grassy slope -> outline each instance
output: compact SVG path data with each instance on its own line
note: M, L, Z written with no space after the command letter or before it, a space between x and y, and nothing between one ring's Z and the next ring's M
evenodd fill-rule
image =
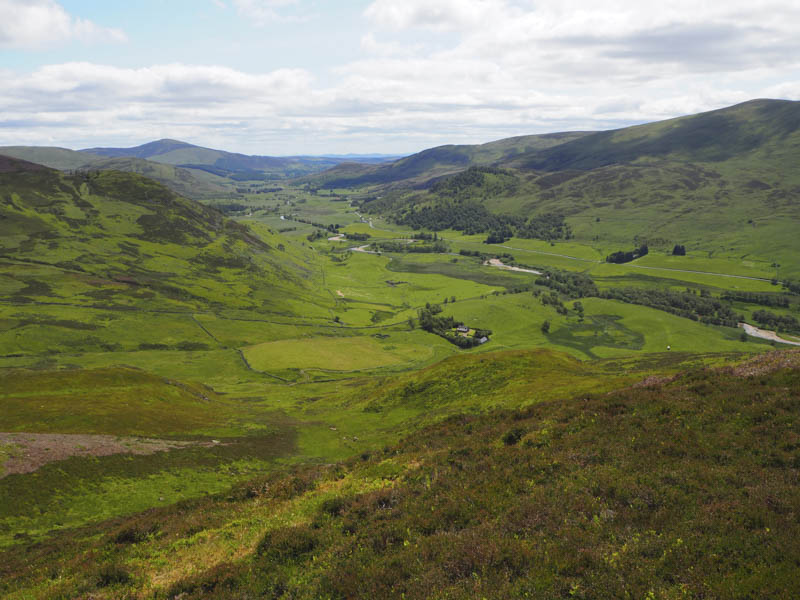
M227 220L217 212L180 197L155 182L136 175L110 171L81 176L64 176L52 170L0 174L3 257L2 277L7 287L16 290L5 299L13 303L56 302L75 305L140 309L207 310L215 306L238 307L267 312L286 312L286 303L297 297L311 298L312 274L302 264L306 258L301 249L278 250L274 235L262 229L259 236L247 228Z
M496 213L524 216L554 212L566 215L577 242L598 247L605 254L642 240L649 242L651 248L669 252L676 243L684 244L692 257L731 257L760 262L785 277L799 277L796 234L800 218L795 199L800 183L795 166L800 149L800 103L784 101L754 101L713 112L614 131L586 135L551 148L531 152L497 163L512 169L511 176L484 175L481 183L459 190L456 200L480 202ZM388 194L369 205L371 211L400 218L405 211L453 200L433 191ZM424 161L424 153L403 159L409 163Z
M88 152L52 147L18 146L20 147L0 147L0 155L12 157L25 160L63 171L82 170L113 170L137 173L160 182L178 194L195 199L203 199L211 197L226 198L231 195L232 189L228 180L202 171L186 169L147 160L141 157L109 157L97 155Z
M700 114L617 130L596 133L558 147L535 152L517 159L520 166L536 170L561 171L569 169L588 170L617 163L642 163L667 160L685 162L716 163L754 153L769 154L791 148L795 150L800 139L800 103L780 100L754 100L730 107Z
M205 172L192 169L186 169L143 159L122 157L93 161L87 165L90 169L111 170L136 173L161 183L176 193L194 199L217 198L229 196L232 190L225 185L229 183L226 179Z
M79 169L96 160L102 160L101 156L57 147L17 146L0 147L0 155L16 158L47 166L54 169L63 170Z
M252 156L202 147L175 140L165 139L130 148L92 148L80 151L113 158L132 157L144 159L159 163L178 166L212 167L222 173L229 172L258 171L282 177L294 177L327 169L337 164L341 160L322 157L286 157Z
M498 163L528 152L553 147L586 136L586 132L566 132L550 134L522 136L495 141L480 145L449 145L432 148L385 165L367 168L360 166L342 165L322 174L310 177L308 181L327 187L343 187L367 184L387 184L402 181L407 185L418 185L438 177L463 170L472 165L482 165Z
M8 553L2 562L4 592L10 597L127 597L240 598L256 596L305 598L451 598L566 597L597 598L640 597L791 598L799 594L795 563L798 555L797 504L799 366L797 353L767 355L739 369L699 370L675 379L605 394L591 393L539 403L522 412L454 417L410 436L399 444L337 466L306 467L284 475L275 474L230 493L60 535L51 542ZM472 397L489 406L491 395L529 398L540 375L547 390L547 366L555 366L546 353L534 356L510 354L486 356L484 363L446 365L402 386L402 395L387 388L374 401L379 408L398 402L431 408L442 398ZM503 372L532 368L528 386L507 388ZM579 366L566 362L557 368L564 378Z
M163 352L150 353L152 362L140 364L157 377L139 369L106 366L80 370L10 370L3 375L2 420L10 431L154 436L168 439L222 440L222 444L134 457L75 458L46 465L32 475L10 475L0 483L0 546L45 539L58 531L221 490L258 472L275 469L277 459L287 462L329 462L390 443L422 426L458 412L482 412L495 407L517 407L579 391L609 390L653 373L670 373L688 364L725 361L737 355L698 356L675 352L654 362L646 358L590 363L547 351L526 351L502 355L482 354L454 356L440 364L405 374L296 387L270 385L219 356L205 362L193 356ZM180 382L209 380L208 371L222 371L237 379L233 394L221 395L200 384ZM239 397L248 388L241 384L250 376L256 397ZM91 368L93 355L82 355L80 363ZM96 357L113 364L114 354L104 353ZM135 353L141 361L148 353Z

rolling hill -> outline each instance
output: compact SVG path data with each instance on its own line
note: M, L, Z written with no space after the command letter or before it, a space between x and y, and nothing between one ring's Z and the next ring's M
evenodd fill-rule
M0 591L26 597L195 598L561 598L794 598L800 590L796 574L798 534L796 481L798 465L798 353L771 353L737 366L652 379L608 393L561 397L520 410L457 415L407 436L404 440L336 464L307 465L260 477L222 493L54 535L50 541L6 550L0 562ZM480 399L499 391L524 397L530 390L508 390L498 374L518 363L564 363L563 358L541 351L535 354L497 353L484 362L463 357L458 363L471 374L466 382L452 376L452 366L430 369L425 377L456 395ZM404 402L414 405L438 398L410 380L402 388Z
M156 162L205 171L217 175L240 180L295 177L328 169L342 162L365 162L370 163L387 161L390 157L287 157L253 156L202 147L171 139L163 139L132 148L88 148L80 152L112 158L131 157L146 159Z
M306 180L324 187L345 187L363 185L378 185L399 184L403 186L423 186L436 178L455 173L474 165L492 165L511 160L515 157L539 150L558 146L573 140L578 140L589 134L585 132L567 132L550 134L521 136L495 141L480 145L446 145L426 150L397 160L385 165L370 166L343 164Z
M65 148L55 147L25 146L5 146L0 148L0 155L11 157L47 166L53 169L66 171L80 169L96 161L101 161L102 157Z
M21 159L63 171L113 170L137 173L158 181L179 194L196 200L211 198L227 198L232 196L233 190L228 179L203 171L187 169L134 157L126 157L110 158L89 153L54 147L15 146L17 147L0 147L0 155Z
M137 174L117 171L93 171L67 175L43 166L3 157L0 178L0 230L3 239L0 254L2 288L6 302L24 304L43 302L126 307L130 309L210 310L216 307L239 307L265 312L286 310L283 301L300 296L311 298L312 275L305 266L302 251L287 248L280 238L264 229L259 234L222 216L218 211L179 196L161 184Z
M529 151L513 160L510 166L542 171L589 170L615 164L642 164L662 162L721 163L731 160L767 159L774 161L800 153L800 102L777 100L754 100L737 105L704 113L606 132L599 132L553 148Z
M549 215L561 215L570 227L570 239L595 246L605 253L641 242L666 252L678 243L709 256L736 255L782 265L787 275L799 277L797 231L800 226L800 177L795 166L800 158L800 101L755 100L721 110L617 130L560 138L561 144L498 155L492 160L474 148L461 151L447 165L458 173L439 178L435 158L450 156L445 149L433 149L374 170L347 174L352 182L371 185L371 195L361 209L408 226L442 230L453 226L453 215L468 214L473 232L488 232L508 225L517 237L536 237L537 221ZM426 165L419 171L401 165Z

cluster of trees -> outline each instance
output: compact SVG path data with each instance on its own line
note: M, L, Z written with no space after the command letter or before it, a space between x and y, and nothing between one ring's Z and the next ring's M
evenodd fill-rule
M347 233L347 238L354 241L366 241L371 238L370 234L366 233Z
M753 318L759 326L766 328L773 329L777 331L796 332L800 332L800 322L794 316L788 315L780 315L764 310L758 310L753 312Z
M337 234L340 226L339 224L328 224L328 225L315 222L302 218L296 217L292 220L299 222L311 225Z
M551 213L531 217L525 222L511 218L508 223L490 231L485 243L503 243L513 236L528 239L539 239L547 241L566 240L572 238L572 232L563 215Z
M474 201L442 201L431 205L427 205L417 209L410 209L398 217L397 223L417 229L439 230L450 229L464 232L469 235L481 233L500 228L516 220L511 217L492 214L482 205Z
M224 203L216 204L213 206L222 212L227 215L228 214L245 211L251 208L250 206L239 203L231 202L229 203Z
M648 245L643 244L632 251L618 251L611 254L606 257L606 262L620 264L630 262L648 254Z
M686 249L684 245L682 245L676 244L673 249L672 254L672 255L677 256L685 256L686 254Z
M468 235L484 233L490 234L485 243L501 243L513 236L529 239L539 239L550 241L572 238L572 231L562 214L550 213L533 216L526 220L520 217L508 215L500 215L492 213L484 206L476 201L467 199L445 199L430 205L425 205L419 208L409 208L397 217L397 223L418 229L426 229L434 231L449 229L461 231Z
M790 304L790 300L788 296L777 294L740 291L727 291L720 297L724 300L733 301L737 301L764 306L770 307L789 308Z
M306 238L309 242L313 242L320 239L326 238L328 234L324 231L318 229L313 232L307 235Z
M473 166L462 172L442 179L433 184L429 190L433 193L441 196L456 197L462 197L466 195L497 193L504 191L512 191L518 184L517 178L510 172L499 168ZM489 185L487 175L502 176L503 181L498 181L494 178L493 185Z
M458 347L466 349L481 345L480 341L484 336L488 338L492 331L490 330L476 330L473 336L458 335L450 331L446 332L443 336L444 338Z
M445 242L440 240L430 244L409 244L400 242L388 241L378 242L374 244L375 248L382 252L409 253L444 253L449 252L450 248Z
M783 282L783 287L791 293L794 294L800 294L800 281L792 281L788 280Z
M549 305L554 307L557 313L565 316L568 314L568 310L561 300L558 292L554 291L543 293L539 290L535 290L533 294L536 298L537 296L544 307Z
M442 307L437 304L426 303L426 306L418 310L418 318L419 326L424 330L431 333L435 333L439 335L444 336L446 332L457 326L453 317L443 316L439 316L442 311Z
M513 232L509 224L505 224L500 227L490 232L484 243L491 244L502 244L513 236Z
M453 329L464 324L456 321L452 316L440 316L442 309L441 305L426 303L426 306L418 310L418 320L420 327L424 330L442 337L448 341L462 348L469 348L480 345L480 339L484 336L488 338L493 331L480 329L475 331L473 336L464 336L456 334Z
M651 307L679 316L708 324L737 327L739 322L744 320L743 316L736 314L731 307L724 303L719 299L712 297L705 291L699 295L689 291L681 292L666 290L635 288L612 288L598 294L602 298L623 301L623 302Z
M718 298L712 297L707 290L697 291L688 289L684 292L641 288L613 288L600 292L591 277L585 274L563 271L556 269L544 269L543 275L536 279L536 285L550 288L550 292L543 292L539 289L533 290L533 295L539 298L542 304L555 307L559 314L568 315L568 310L560 298L565 296L572 299L596 297L645 306L703 323L737 328L738 323L745 320L743 315L737 314L729 302L738 301L770 307L790 308L790 297L781 294L738 291L727 291ZM764 309L753 312L753 320L762 327L789 332L800 332L800 321L792 316L775 314ZM573 306L579 317L583 317L583 306L576 301Z
M413 232L411 238L426 241L434 241L438 240L438 235L436 232L428 233L423 231Z
M582 273L578 273L563 271L555 269L543 269L543 275L536 279L536 284L553 289L570 298L579 298L597 296L598 292L597 286L590 276Z
M459 254L463 256L467 256L480 258L484 260L488 259L488 255L476 250L460 249Z
M562 239L567 240L572 238L573 234L570 226L566 223L564 215L555 213L548 213L540 215L534 216L522 225L518 227L516 232L517 237L531 239L539 239L547 241L553 241Z

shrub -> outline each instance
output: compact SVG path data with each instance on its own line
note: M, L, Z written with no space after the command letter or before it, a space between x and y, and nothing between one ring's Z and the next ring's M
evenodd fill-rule
M343 498L339 497L333 497L335 498L330 498L323 501L320 506L320 512L333 517L339 516L347 504Z
M97 580L96 585L101 588L108 587L115 585L121 585L130 583L132 578L129 572L121 566L114 564L107 564L102 566L101 566L97 573L96 578Z
M259 543L256 550L257 556L269 562L276 562L283 563L296 560L309 553L316 547L317 541L312 529L306 525L300 525L271 530L267 532Z
M144 527L135 525L121 529L113 538L113 541L117 544L136 544L144 541L151 535L158 531L158 525L153 524L148 527Z
M520 441L525 434L525 430L520 428L515 428L505 433L502 438L504 444L508 446L515 445Z

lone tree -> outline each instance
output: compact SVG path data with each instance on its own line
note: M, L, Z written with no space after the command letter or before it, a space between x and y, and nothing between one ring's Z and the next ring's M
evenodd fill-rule
M546 334L549 332L550 328L550 323L547 319L542 323L541 330L542 332Z

